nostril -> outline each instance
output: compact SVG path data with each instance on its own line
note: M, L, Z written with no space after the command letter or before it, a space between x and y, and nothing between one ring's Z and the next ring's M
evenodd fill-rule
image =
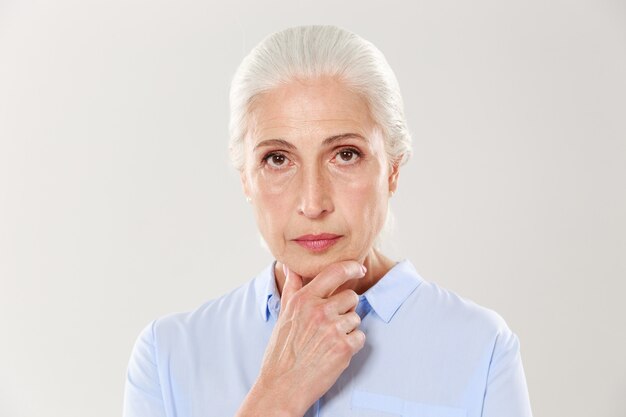
M309 207L309 208L300 209L299 212L301 214L308 218L317 218L323 216L327 211L328 210Z
M331 205L329 204L329 200L323 199L304 201L303 202L298 209L299 214L301 214L308 218L317 218L323 216L330 211Z

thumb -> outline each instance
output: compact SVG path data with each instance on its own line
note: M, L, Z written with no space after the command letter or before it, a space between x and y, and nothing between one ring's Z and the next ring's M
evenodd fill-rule
M292 271L283 263L283 271L285 275L285 282L283 286L281 297L281 311L284 311L288 302L296 292L302 288L302 278L296 273Z

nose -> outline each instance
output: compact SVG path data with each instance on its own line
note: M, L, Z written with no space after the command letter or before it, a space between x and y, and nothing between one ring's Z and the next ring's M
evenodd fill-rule
M316 219L321 218L332 212L334 209L331 196L331 185L329 180L324 174L322 170L316 168L312 168L303 173L302 180L300 184L299 196L298 213L310 219Z

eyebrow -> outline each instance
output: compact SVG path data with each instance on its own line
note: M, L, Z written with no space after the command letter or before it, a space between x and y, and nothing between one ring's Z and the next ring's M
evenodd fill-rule
M347 139L359 139L367 142L367 139L363 136L359 134L355 133L345 133L342 134L331 136L325 139L322 143L323 146L327 146L331 145L336 142ZM272 146L281 146L287 149L294 150L297 148L294 145L287 141L283 139L267 139L269 140L264 140L255 145L254 150L255 150L261 147Z

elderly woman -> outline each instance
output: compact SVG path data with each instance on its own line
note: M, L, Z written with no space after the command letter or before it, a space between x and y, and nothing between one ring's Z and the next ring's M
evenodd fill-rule
M267 37L244 59L233 80L231 91L231 153L249 203L253 205L259 230L276 260L249 283L188 313L171 315L154 321L140 334L133 351L127 374L124 411L126 417L294 416L529 417L531 412L517 338L499 315L422 279L409 261L394 262L377 249L376 241L387 220L389 200L397 188L400 168L412 151L397 80L382 54L370 43L345 30L325 25L290 28Z

